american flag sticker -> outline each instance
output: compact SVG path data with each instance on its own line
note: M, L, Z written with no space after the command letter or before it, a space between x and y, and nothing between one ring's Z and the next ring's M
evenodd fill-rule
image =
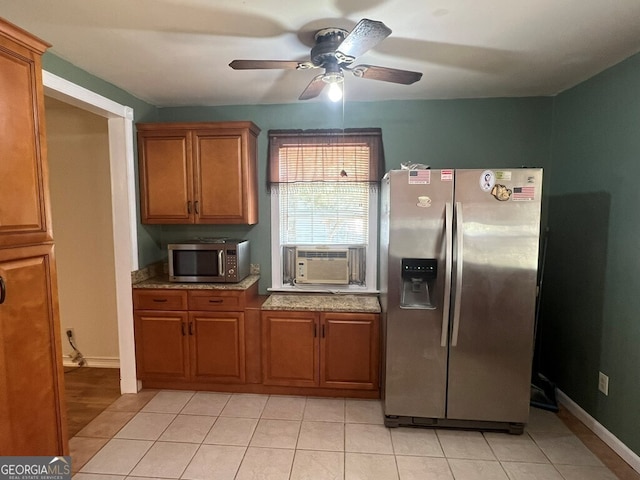
M430 184L430 177L431 171L429 170L424 169L420 170L409 170L409 179L408 184Z
M512 200L517 201L529 201L534 200L535 194L535 186L525 186L521 187L513 187Z

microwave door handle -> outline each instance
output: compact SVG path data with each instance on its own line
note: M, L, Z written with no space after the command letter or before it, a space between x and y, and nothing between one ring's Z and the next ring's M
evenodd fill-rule
M220 249L218 253L218 276L223 277L225 272L224 261L224 250Z

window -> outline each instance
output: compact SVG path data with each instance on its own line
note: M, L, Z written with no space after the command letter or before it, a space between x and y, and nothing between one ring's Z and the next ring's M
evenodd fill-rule
M377 271L377 219L378 187L384 168L381 134L379 129L352 130L269 131L269 182L272 210L272 289L298 289L354 291L375 291ZM299 269L309 261L313 260L315 266L324 266L307 275ZM345 267L344 274L335 270ZM331 279L342 278L339 282Z

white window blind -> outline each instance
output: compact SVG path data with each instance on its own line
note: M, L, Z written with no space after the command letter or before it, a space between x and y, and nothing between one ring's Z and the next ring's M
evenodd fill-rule
M370 151L369 145L355 144L342 145L320 144L307 144L303 145L283 145L279 150L279 159L280 179L296 179L294 183L281 183L279 187L280 203L280 231L282 244L321 244L325 245L348 244L367 244L368 237L369 184L355 181L354 179L368 180Z

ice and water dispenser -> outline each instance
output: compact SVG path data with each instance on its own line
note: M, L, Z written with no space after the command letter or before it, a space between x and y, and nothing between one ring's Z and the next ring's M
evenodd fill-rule
M400 307L410 309L435 309L436 306L431 297L434 291L437 274L437 259L429 258L402 258L401 268L402 270L402 289Z

